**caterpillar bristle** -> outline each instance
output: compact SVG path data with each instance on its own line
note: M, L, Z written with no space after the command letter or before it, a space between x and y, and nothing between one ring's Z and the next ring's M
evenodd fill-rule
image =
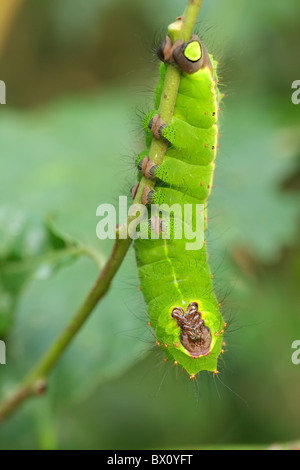
M143 125L146 135L146 148L138 157L138 168L146 182L143 189L142 202L146 207L148 216L146 229L154 235L153 239L137 239L135 244L142 290L149 307L150 323L155 331L158 346L165 350L166 359L184 368L191 380L196 379L196 374L202 370L214 371L217 376L217 363L219 355L224 353L221 336L225 328L212 282L215 277L209 270L204 232L199 248L191 253L183 244L191 239L184 235L180 238L175 237L175 226L181 224L183 220L170 209L175 205L184 208L185 204L201 204L205 207L203 219L203 230L209 220L207 213L207 200L213 187L213 175L218 144L218 118L221 95L218 89L217 64L207 51L201 39L194 35L185 44L181 41L172 44L170 37L165 38L164 47L160 46L159 58L163 61L160 68L161 78L155 92L155 109L143 118ZM167 67L174 66L181 70L179 89L175 106L173 118L165 123L159 114L160 104L169 98L165 91L168 85L165 81ZM170 229L170 237L164 237L166 231L161 229L165 218L159 214L165 211L170 216L169 223L164 226ZM160 159L154 150L162 142L165 147L164 158ZM197 219L194 214L201 215L197 206L190 223L193 229ZM152 214L152 207L164 204L164 209Z

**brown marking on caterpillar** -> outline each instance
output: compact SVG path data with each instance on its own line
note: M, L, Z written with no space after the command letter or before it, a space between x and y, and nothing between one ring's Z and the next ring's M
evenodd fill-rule
M137 194L139 187L140 183L139 182L135 184L131 189L131 195L133 200L134 200Z
M176 365L178 365L178 361L175 360L174 363L174 365L178 366Z
M215 376L219 375L219 371L218 370L214 370L216 371L213 371L213 375Z
M169 52L172 46L172 42L170 37L168 36L166 36L166 37L162 43L159 46L157 50L157 54L160 60L164 62L168 60L166 59L169 59Z
M227 328L228 324L226 323L224 323L223 327L226 328Z
M190 380L195 380L196 377L195 374L191 374L193 375L190 375Z
M144 176L148 179L153 179L156 177L152 174L151 170L157 167L152 159L148 159L150 158L147 156L145 156L139 163L138 168Z
M195 301L189 304L186 314L183 309L179 307L175 307L172 312L172 316L176 321L181 330L180 340L182 345L189 353L192 357L197 358L201 356L207 356L210 352L212 338L209 328L205 326L205 322L202 318L202 314L198 310L198 305Z
M149 159L149 158L150 157L146 156L139 162L138 168L144 176L145 170L146 169Z
M162 131L166 125L159 115L158 113L157 115L153 117L149 123L149 127L154 138L158 140L159 139L162 137Z
M142 199L142 204L144 205L148 204L149 200L148 202L148 195L150 192L150 191L149 187L145 187L143 192Z
M219 337L219 333L217 332L215 332L215 337Z
M170 347L166 344L164 345L166 349L167 348Z
M178 348L179 347L179 343L175 342L174 345L174 347Z
M160 235L163 231L163 220L158 217L152 216L150 220L151 227L152 231L153 229L157 235Z
M152 326L151 322L148 322L148 326L152 327L150 326Z
M224 333L224 329L222 329L220 333L223 335Z
M172 41L168 35L157 49L157 54L160 60L166 63L172 64L175 62L180 69L187 74L191 74L195 73L202 68L206 67L210 69L213 75L213 69L209 55L205 47L197 35L193 35L190 40L184 43L182 40L177 40L172 46ZM192 42L198 42L200 45L202 53L200 59L195 61L188 59L185 54L186 47Z
M160 45L157 50L157 54L159 58L162 62L169 63L174 63L174 59L173 54L174 50L180 46L183 42L182 40L177 40L173 46L171 38L168 35L164 40Z
M226 342L222 342L222 346L225 347L226 347L227 343Z
M153 179L153 177L151 173L151 169L155 167L156 166L153 161L154 160L150 159L149 160L146 167L145 172L145 177L148 179Z
M158 341L157 340L156 344L159 348L161 345L162 344Z
M221 353L222 355L226 352L225 351L224 349L221 349Z
M209 68L213 75L213 69L209 55L204 45L201 41L197 35L193 35L190 40L186 42L181 44L177 47L175 47L173 53L173 57L176 63L180 69L184 72L188 74L194 74L202 68ZM200 46L201 50L201 57L195 61L191 60L185 55L185 51L188 45L193 42L198 42Z
M172 47L172 42L170 37L168 36L166 36L163 51L163 60L167 62L173 62Z
M165 356L164 361L164 362L168 362L168 360Z

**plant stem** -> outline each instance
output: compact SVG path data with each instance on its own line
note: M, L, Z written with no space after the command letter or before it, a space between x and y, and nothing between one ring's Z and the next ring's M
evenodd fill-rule
M165 124L169 124L172 118L181 78L181 74L180 70L172 65L168 65L167 67L163 89L159 109L159 115ZM177 19L175 23L169 25L168 30L173 43L180 39L186 41L190 38L202 4L202 0L188 0L187 6L183 15ZM160 165L162 162L169 144L163 139L157 140L153 138L149 152L149 159L153 160L155 165ZM152 190L156 181L146 179L145 177L142 177L137 195L141 200L145 186Z
M122 263L131 244L131 240L128 236L126 239L118 239L106 264L90 293L78 311L65 329L29 374L15 394L0 406L0 422L9 415L27 398L34 395L41 395L46 389L46 379L70 343L94 310L98 303L108 291L114 277ZM169 123L172 118L176 101L180 80L181 74L179 70L170 64L167 69L163 92L159 109L159 113L164 122ZM169 33L173 41L180 39L184 41L190 37L203 0L189 0L184 15L169 27ZM150 149L149 156L158 164L162 162L168 145L163 139L159 140L153 139ZM138 193L133 203L141 203L143 191L146 185L153 185L152 181L142 178ZM133 218L128 217L127 226Z

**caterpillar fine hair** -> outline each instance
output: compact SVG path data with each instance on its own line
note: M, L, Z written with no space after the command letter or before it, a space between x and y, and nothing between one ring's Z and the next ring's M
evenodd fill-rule
M146 133L146 150L139 155L136 164L140 174L155 182L154 189L144 188L143 202L149 209L149 231L158 234L154 239L136 239L135 247L141 287L148 309L151 325L155 332L158 344L164 351L167 359L181 366L194 378L197 373L204 370L216 373L218 358L222 351L223 322L218 302L213 290L213 277L207 262L207 253L205 243L197 250L186 250L187 238L177 239L173 235L175 226L182 223L174 213L170 219L171 235L168 240L162 237L163 221L158 217L150 216L150 205L167 205L202 204L206 208L212 186L218 138L218 118L219 104L222 98L217 86L217 63L207 51L201 40L195 35L187 42L178 41L173 45L168 35L158 49L158 56L162 62L160 69L161 78L155 92L155 111L148 113L143 122L143 126ZM158 114L158 110L168 63L181 70L181 79L173 116L170 124L166 125ZM158 166L148 157L150 144L152 139L164 139L169 144L162 164ZM133 196L137 193L138 185L134 185ZM195 215L190 223L195 227Z

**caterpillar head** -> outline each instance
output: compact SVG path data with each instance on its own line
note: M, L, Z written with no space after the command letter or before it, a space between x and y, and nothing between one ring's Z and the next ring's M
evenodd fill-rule
M172 317L177 320L177 323L181 330L180 340L182 345L188 352L191 356L196 358L202 356L206 356L210 353L212 340L210 329L205 326L205 322L202 317L201 312L198 311L198 305L195 301L189 304L186 314L183 309L179 307L174 308L172 312Z
M169 36L166 37L157 50L157 54L160 60L166 63L176 63L179 68L184 72L188 74L193 74L208 66L212 71L213 69L209 55L204 45L197 35L193 35L191 39L184 43L180 40L176 41L173 46Z

